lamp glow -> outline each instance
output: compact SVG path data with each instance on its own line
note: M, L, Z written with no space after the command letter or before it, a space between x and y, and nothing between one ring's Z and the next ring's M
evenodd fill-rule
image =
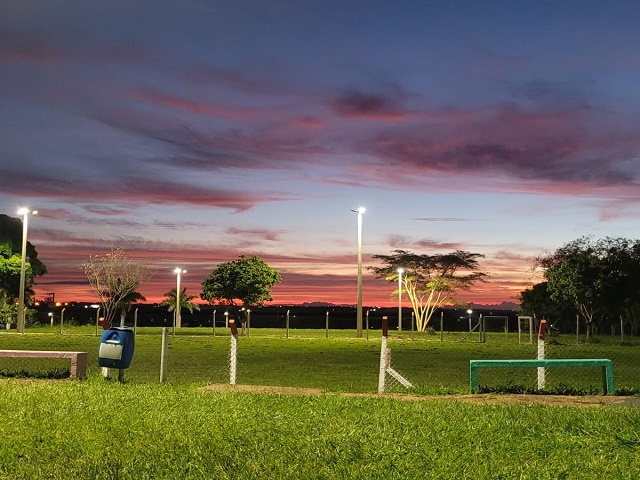
M175 326L179 329L181 326L181 305L180 301L181 285L181 274L187 273L187 270L183 270L182 268L176 267L173 272L177 275L176 292L176 297L175 320Z
M398 330L402 332L402 275L404 272L404 268L400 267L401 268L397 268L398 278Z
M358 233L357 242L358 250L357 263L358 267L357 274L357 301L356 324L356 337L362 337L362 326L363 322L362 313L362 216L367 211L365 207L360 207L356 210L351 210L357 214L357 235Z
M28 230L28 217L30 214L37 215L37 210L32 211L28 208L22 207L18 209L17 214L23 216L23 233L22 244L21 265L20 276L19 299L18 314L17 329L18 333L24 333L25 325L25 312L24 303L26 275L26 253Z

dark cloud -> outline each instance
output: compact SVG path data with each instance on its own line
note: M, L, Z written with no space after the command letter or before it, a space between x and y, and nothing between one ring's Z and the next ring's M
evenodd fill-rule
M369 142L371 154L398 165L403 165L411 172L422 174L432 172L503 177L532 182L569 182L596 185L629 185L637 182L640 162L633 152L640 150L640 133L621 125L619 129L609 125L610 133L594 132L594 124L606 124L605 113L587 110L581 107L558 111L541 111L531 112L517 106L509 105L479 111L470 119L456 123L445 130L434 131L428 128L413 125L405 129L397 129L379 135L373 142Z
M464 222L473 221L475 220L465 218L453 217L416 217L412 219L414 220L429 222Z
M249 192L203 187L159 179L151 179L143 177L109 182L109 180L82 183L72 180L39 176L35 174L22 174L18 181L0 187L0 192L12 195L21 195L25 188L35 189L40 197L59 200L82 202L90 198L92 202L105 202L111 205L115 202L167 205L184 205L218 207L239 211L246 211L258 204L268 202L289 200L293 198L286 194L253 191Z
M386 94L368 93L357 91L348 91L333 102L333 108L338 114L343 116L371 120L377 120L396 121L406 119L412 116L412 113L402 108L401 104L404 100L404 96L397 94Z
M245 238L249 237L258 240L275 241L279 241L285 232L281 230L262 229L258 228L249 229L245 228L230 227L225 230L225 232L230 235L236 235Z
M387 243L391 249L411 250L428 250L430 254L434 250L455 250L464 248L464 244L453 242L449 242L430 239L419 239L417 240L409 237L398 235L391 235L387 237Z
M64 61L63 55L59 51L52 43L40 37L33 32L15 30L9 31L0 31L0 62L21 62L44 65L58 64Z

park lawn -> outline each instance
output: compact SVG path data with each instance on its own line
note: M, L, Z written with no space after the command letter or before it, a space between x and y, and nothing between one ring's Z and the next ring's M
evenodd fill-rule
M355 332L350 330L331 330L327 339L325 330L291 330L288 339L284 329L252 329L250 336L238 338L238 383L245 384L319 388L335 392L373 392L377 391L380 348L380 331L368 332L369 338L355 338ZM471 338L461 343L462 333L446 333L440 342L440 336L405 332L391 332L389 343L392 353L392 366L412 382L416 393L466 393L469 387L469 359L536 358L536 345L518 344L517 335L489 334L485 344ZM218 328L214 338L210 328L184 328L171 335L168 359L168 381L172 383L225 383L229 381L228 367L229 329ZM636 342L622 345L607 337L599 337L593 342L576 344L574 337L556 337L547 346L547 358L609 358L613 360L617 387L640 388L640 365L637 361L640 348ZM0 348L12 349L63 350L87 351L89 355L89 376L99 376L97 357L99 338L92 327L65 327L65 335L59 335L57 329L48 327L32 328L25 336L10 332L0 333ZM153 383L159 380L161 338L162 328L147 328L137 329L135 354L131 367L126 372L126 381L132 383ZM595 393L601 390L601 377L598 368L582 369L548 369L547 382L550 387L566 385L586 393ZM480 386L522 385L535 388L536 369L484 369L479 372ZM9 359L0 359L0 373L23 370L32 371L68 368L68 361Z
M548 407L536 405L478 406L448 400L413 402L382 398L347 397L339 395L293 396L238 393L208 393L191 384L119 383L94 377L86 381L0 379L0 394L5 406L0 427L0 478L121 479L209 478L224 479L286 478L333 479L351 478L526 479L552 478L591 479L634 479L640 467L640 410L622 407Z

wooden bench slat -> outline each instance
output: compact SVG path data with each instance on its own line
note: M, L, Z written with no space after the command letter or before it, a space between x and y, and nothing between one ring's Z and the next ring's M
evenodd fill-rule
M50 358L54 359L58 358L71 359L70 377L82 379L86 378L87 366L87 352L52 351L34 350L0 350L0 357L7 358Z

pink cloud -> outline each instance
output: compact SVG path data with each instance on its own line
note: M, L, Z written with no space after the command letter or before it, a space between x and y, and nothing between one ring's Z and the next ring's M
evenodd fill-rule
M178 95L166 93L153 88L141 88L133 91L134 96L141 100L175 110L185 111L199 115L217 117L229 120L240 121L254 121L258 118L264 119L265 116L271 115L271 111L263 110L252 108L228 107L214 104L210 101L192 100Z

